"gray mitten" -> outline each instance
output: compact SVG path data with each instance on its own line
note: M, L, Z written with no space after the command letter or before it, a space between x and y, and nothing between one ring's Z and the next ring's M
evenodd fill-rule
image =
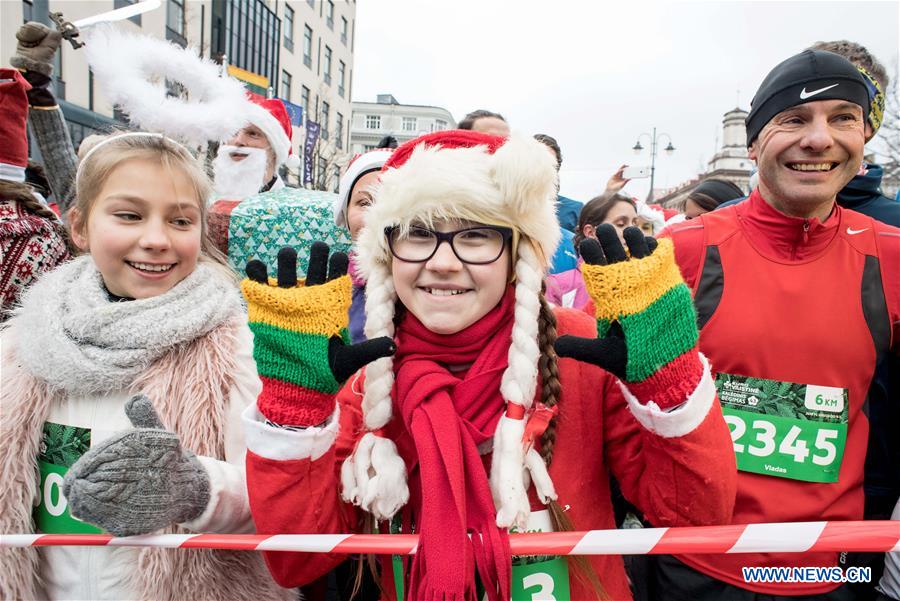
M142 394L130 399L125 406L125 412L136 429L119 432L84 454L69 470L64 478L63 491L73 516L98 526L116 536L128 536L150 533L173 524L193 520L205 510L210 498L209 476L194 454L183 448L177 435L164 429L149 399Z
M37 71L49 77L52 73L54 56L60 46L62 38L60 32L41 23L30 21L21 26L16 33L17 43L17 52L10 60L10 65L16 68Z

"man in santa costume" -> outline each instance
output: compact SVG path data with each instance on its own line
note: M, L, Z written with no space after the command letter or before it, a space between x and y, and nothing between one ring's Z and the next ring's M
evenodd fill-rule
M277 170L283 165L293 169L299 166L299 160L293 153L291 144L292 124L283 102L278 99L261 99L249 95L246 108L247 124L225 143L221 144L213 164L214 172L216 199L241 200L254 194L283 189L285 185Z

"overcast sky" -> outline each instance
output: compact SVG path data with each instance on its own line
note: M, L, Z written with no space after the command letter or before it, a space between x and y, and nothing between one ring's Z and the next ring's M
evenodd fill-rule
M655 128L670 135L677 151L670 157L661 152L657 159L657 188L673 186L701 172L715 151L723 114L737 105L745 109L762 79L774 65L818 40L849 39L863 44L896 74L900 2L684 2L601 0L358 0L352 100L373 102L378 93L391 93L402 103L447 107L457 121L470 110L484 108L504 114L514 130L554 135L563 149L562 194L585 201L603 189L605 182L620 164L649 165L648 150L636 157L631 149L639 134ZM625 190L641 198L648 191L648 180L634 180Z

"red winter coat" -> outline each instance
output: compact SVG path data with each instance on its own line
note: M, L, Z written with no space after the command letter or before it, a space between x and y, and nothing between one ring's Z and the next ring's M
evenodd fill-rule
M570 507L567 513L576 530L615 529L609 486L610 472L618 478L625 496L640 508L651 522L660 526L727 524L731 516L735 487L735 465L728 430L715 399L692 399L683 407L684 413L703 411L695 416L700 424L684 434L664 437L642 426L632 413L615 378L598 367L568 359L559 360L562 389L553 459L549 472L555 485L560 505ZM347 533L360 531L358 510L341 501L339 469L361 431L360 395L348 383L337 396L340 407L340 430L335 443L317 459L274 460L263 457L265 442L248 442L247 473L252 513L259 533ZM287 587L301 586L323 575L347 557L339 555L267 552L265 558L276 581ZM627 599L631 596L620 556L592 556L589 561L611 599ZM580 311L557 309L558 333L596 337L596 322ZM388 557L381 565L385 598L393 599L396 590ZM570 571L572 599L593 598Z

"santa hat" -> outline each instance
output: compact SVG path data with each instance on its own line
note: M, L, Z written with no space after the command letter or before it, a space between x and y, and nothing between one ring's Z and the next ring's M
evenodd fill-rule
M28 110L27 92L31 87L18 70L5 68L0 70L0 138L4 142L0 146L0 179L21 182L25 182L25 170L28 160L28 153L26 125Z
M662 208L658 204L650 205L643 201L639 200L635 200L636 211L638 216L652 224L654 233L661 231L665 225L666 217Z
M499 389L508 406L495 432L490 481L500 526L523 525L529 513L527 471L534 480L539 496L546 502L557 497L544 463L536 451L523 446L525 415L531 408L536 389L540 351L538 344L538 322L542 281L561 236L555 212L557 177L555 159L544 145L528 136L499 137L472 131L450 130L425 135L399 146L386 163L373 202L366 215L366 224L357 241L360 272L367 280L365 333L369 339L394 335L394 308L397 299L391 272L391 255L384 229L390 226L407 227L414 222L429 224L439 220L464 220L512 227L518 234L515 259L515 317L507 364ZM404 467L393 443L379 433L392 417L393 362L390 357L377 360L367 367L362 411L366 433L342 468L343 496L381 519L387 519L405 503L408 496Z
M293 131L291 121L283 102L278 98L266 99L248 95L249 102L248 111L248 121L260 129L266 137L275 154L276 166L285 165L290 169L297 169L300 164L299 158L293 153L291 141Z
M333 211L335 224L344 227L347 223L347 211L352 190L358 180L365 175L371 172L380 170L393 153L393 149L376 149L355 156L348 165L339 182L338 191L338 196L335 200Z

